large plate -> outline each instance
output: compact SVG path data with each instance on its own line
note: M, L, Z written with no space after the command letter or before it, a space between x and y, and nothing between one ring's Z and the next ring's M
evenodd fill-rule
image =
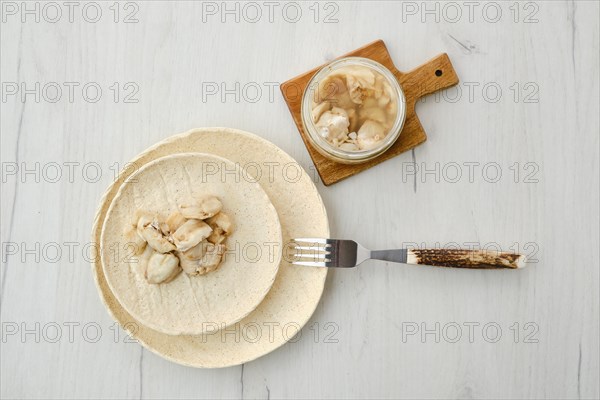
M216 368L241 364L255 359L272 351L285 343L306 323L315 310L323 291L327 270L319 268L295 267L286 262L285 252L274 284L262 303L244 319L224 330L215 329L208 334L197 336L170 336L151 329L136 321L119 303L109 288L103 273L100 257L97 253L92 263L92 270L101 297L111 315L143 345L150 350L174 362L193 367ZM160 157L180 153L197 152L213 154L237 162L257 179L271 200L279 216L284 244L294 237L329 237L329 229L325 207L311 179L291 157L271 143L255 135L243 131L226 128L201 128L171 137L153 146L132 160L132 168L127 168L108 189L101 201L93 226L92 241L100 243L101 229L108 209L120 186L136 169Z

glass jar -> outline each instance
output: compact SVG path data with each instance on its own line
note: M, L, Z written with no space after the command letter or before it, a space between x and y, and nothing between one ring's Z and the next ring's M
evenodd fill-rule
M352 164L365 162L375 158L391 147L399 137L405 121L406 113L406 101L404 93L398 81L391 71L379 63L366 58L356 57L346 57L332 62L320 70L312 77L304 91L301 108L301 116L305 130L312 145L319 153L328 158L339 163ZM397 105L397 112L393 124L384 137L373 147L367 149L351 150L346 150L335 145L322 135L322 130L316 124L313 115L314 99L318 97L319 83L335 71L349 66L365 67L382 76L391 88L391 94Z

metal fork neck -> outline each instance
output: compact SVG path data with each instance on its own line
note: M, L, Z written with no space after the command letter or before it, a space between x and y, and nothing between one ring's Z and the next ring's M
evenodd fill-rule
M375 250L370 252L370 258L380 260L393 262L400 263L407 263L407 249L396 249L394 250Z

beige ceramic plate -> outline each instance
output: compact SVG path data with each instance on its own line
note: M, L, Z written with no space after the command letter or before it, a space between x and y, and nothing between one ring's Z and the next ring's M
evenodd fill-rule
M184 153L162 157L144 165L122 184L111 204L104 222L101 238L102 264L108 284L122 306L137 320L148 327L170 335L201 334L214 329L215 325L225 327L237 322L249 314L262 301L274 282L281 259L281 230L276 210L258 182L247 177L248 173L231 161L214 155L199 153ZM182 272L171 282L158 285L147 283L140 266L132 255L126 232L135 223L138 210L167 216L178 209L178 205L187 203L208 194L216 196L223 202L223 211L234 221L235 229L226 242L227 252L218 270L201 276L190 276Z
M275 282L262 303L245 318L225 330L217 330L217 326L207 334L196 336L170 336L148 328L132 317L117 300L107 284L98 254L94 259L92 270L102 299L112 316L142 344L152 351L174 362L194 367L215 368L236 365L253 360L274 350L290 339L308 320L316 308L322 293L327 270L318 268L295 267L285 261L285 252ZM180 153L195 152L208 153L223 157L238 163L256 177L273 204L279 216L284 244L294 237L329 237L329 230L325 207L311 179L291 157L271 143L252 134L228 128L204 128L190 131L164 140L132 160L133 167L129 168L109 187L102 200L96 216L92 233L94 242L100 243L101 230L108 208L125 179L142 166L160 157Z

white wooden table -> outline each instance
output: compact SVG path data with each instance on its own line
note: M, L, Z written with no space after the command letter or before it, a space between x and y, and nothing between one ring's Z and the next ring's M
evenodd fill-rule
M165 1L42 3L1 2L2 255L0 384L2 398L599 398L599 4L593 1L514 2L356 2L240 3ZM289 152L313 175L315 170L279 92L278 84L308 69L378 38L384 39L397 66L405 71L447 51L461 80L459 87L420 102L417 110L429 140L418 148L329 188L316 181L327 207L334 236L356 239L373 248L394 248L403 244L481 246L524 251L533 261L526 270L494 272L425 268L370 262L355 270L331 271L319 309L294 342L250 364L219 370L196 370L171 363L128 341L123 331L116 328L100 301L91 275L87 253L92 219L101 194L127 160L159 140L197 126L231 126L259 134Z

